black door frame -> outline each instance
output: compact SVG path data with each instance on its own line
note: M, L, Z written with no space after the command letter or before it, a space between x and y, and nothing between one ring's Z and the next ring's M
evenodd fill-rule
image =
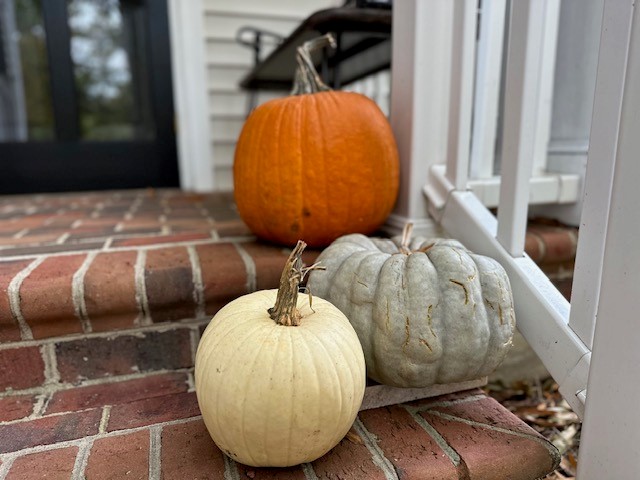
M108 141L80 141L77 102L70 48L70 32L68 22L66 0L42 0L50 70L56 141L8 142L0 143L0 194L94 190L154 187L179 187L177 154L175 132L167 0L147 0L143 2L146 13L147 56L151 105L155 131L154 140Z

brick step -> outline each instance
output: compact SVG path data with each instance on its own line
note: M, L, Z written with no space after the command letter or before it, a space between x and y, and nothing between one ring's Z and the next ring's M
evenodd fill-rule
M150 190L79 194L0 197L0 344L103 332L115 332L169 322L209 318L228 301L256 289L275 288L287 254L286 248L257 242L238 217L231 194L194 195L174 190ZM572 264L575 253L576 231L550 222L535 222L530 225L527 241L527 252L540 264L566 295L570 292ZM303 259L310 264L320 252L308 250Z
M64 337L39 341L20 342L0 345L0 364L2 368L0 379L0 396L6 391L28 395L36 395L90 382L170 370L190 369L194 366L195 353L201 333L208 323L206 319L203 323L197 321L156 325L113 333L103 333Z
M193 361L199 338L212 315L229 300L257 289L276 288L288 250L256 241L239 219L230 194L194 195L171 190L0 197L0 420L0 478L36 478L43 469L56 478L193 478L368 478L504 478L525 479L541 477L554 469L558 461L556 449L480 390L362 412L352 434L326 456L309 466L281 470L248 468L224 458L205 432L193 390ZM532 223L527 239L527 251L568 296L576 232L551 222ZM319 253L309 250L303 260L311 264Z
M210 318L223 304L250 291L276 287L288 252L281 247L257 242L238 217L229 194L197 196L167 190L159 192L116 192L111 194L53 195L25 198L22 202L0 202L0 215L5 217L0 236L0 343L26 341L103 332L113 332L176 321ZM305 251L305 261L313 261L319 252Z
M19 394L0 398L0 479L38 478L45 473L56 478L250 478L301 479L309 478L374 479L411 479L426 478L449 479L537 479L553 471L559 465L559 456L555 447L479 389L361 412L349 435L325 456L310 464L284 469L253 468L235 462L224 456L211 440L203 424L193 389L191 369L157 373L116 382L110 380L47 392L35 402Z

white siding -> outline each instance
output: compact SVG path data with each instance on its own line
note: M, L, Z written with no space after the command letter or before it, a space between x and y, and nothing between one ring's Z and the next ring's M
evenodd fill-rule
M337 0L239 0L232 2L225 0L204 0L204 32L205 52L207 65L211 139L213 146L212 166L216 190L231 190L233 185L232 174L233 156L238 135L248 112L249 93L238 88L239 82L250 70L253 65L253 51L236 43L236 33L242 26L251 26L285 36L298 26L303 19L315 11L342 4ZM284 92L260 91L257 96L257 104L287 94ZM265 54L275 46L269 46L263 50Z

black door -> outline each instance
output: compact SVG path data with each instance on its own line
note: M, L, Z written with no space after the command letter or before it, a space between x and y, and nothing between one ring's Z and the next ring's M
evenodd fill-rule
M173 117L169 32L166 0L1 0L0 5L0 194L171 186L179 185Z

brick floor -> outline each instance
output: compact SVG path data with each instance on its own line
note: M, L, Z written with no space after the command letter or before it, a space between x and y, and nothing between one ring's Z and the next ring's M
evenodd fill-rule
M424 401L361 412L350 434L324 457L301 467L282 469L258 469L235 463L215 447L201 420L193 386L193 362L200 335L212 315L227 302L249 291L276 287L287 255L284 247L258 242L238 217L230 194L196 195L169 189L74 194L0 197L0 478L159 478L356 479L423 478L446 479L536 479L555 469L558 459L556 449L500 405L476 390ZM572 266L577 232L549 221L532 223L527 238L527 251L566 295L570 295ZM310 265L320 252L308 250L303 259Z
M310 478L371 479L452 479L467 478L477 480L518 479L523 480L539 478L554 470L560 461L557 449L479 389L455 394L361 412L349 435L326 455L309 464L283 469L249 467L225 458L212 441L201 419L193 394L168 394L130 402L123 396L102 397L107 405L65 414L45 414L38 418L27 417L19 421L0 423L0 476L3 468L8 472L7 478L41 478L22 476L27 471L40 472L48 464L52 465L51 478L74 478L101 479L158 477L167 478L257 478L289 480ZM68 409L85 407L77 404L78 395L69 395Z

